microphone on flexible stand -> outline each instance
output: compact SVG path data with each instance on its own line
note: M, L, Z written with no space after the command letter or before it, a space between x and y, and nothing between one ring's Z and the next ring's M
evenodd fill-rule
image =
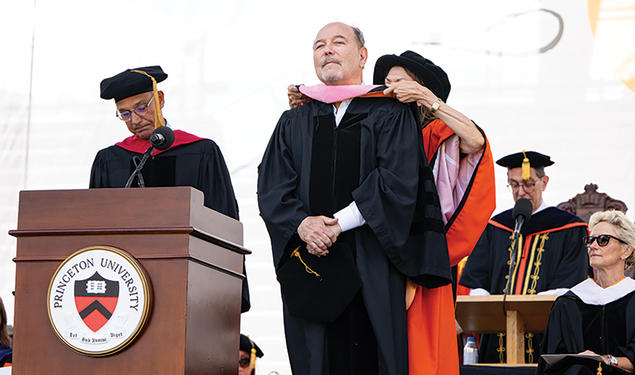
M533 209L531 201L525 198L519 198L516 202L512 212L512 216L514 219L514 231L512 235L511 249L512 249L511 257L508 274L507 285L505 290L505 294L511 294L511 279L514 268L517 255L517 248L516 244L518 240L522 226L529 218Z
M515 222L514 230L513 234L516 238L519 234L522 226L529 218L533 210L533 207L530 200L525 198L520 198L516 203L512 211L512 217L514 218Z
M506 315L506 311L505 300L507 295L511 293L511 283L513 271L516 266L517 250L517 243L523 224L528 221L531 215L533 208L531 201L525 198L519 198L516 202L512 212L512 216L514 219L514 229L511 242L511 255L506 286L504 291L503 308L504 315Z
M145 152L139 163L137 164L135 169L129 177L125 185L125 188L129 188L134 180L136 176L139 183L139 187L145 187L144 181L141 172L144 165L151 155L154 149L163 150L168 149L174 142L175 137L173 131L166 126L161 126L153 131L149 139L151 145Z

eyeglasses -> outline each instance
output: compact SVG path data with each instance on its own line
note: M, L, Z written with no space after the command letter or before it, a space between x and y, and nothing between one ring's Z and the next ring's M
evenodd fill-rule
M515 183L517 182L512 182L507 185L508 188L515 192L519 190L521 186L525 192L529 193L533 192L538 181L536 182L529 182L521 184Z
M583 239L584 244L588 247L590 247L593 243L593 242L597 240L597 242L598 246L603 247L607 246L610 241L611 237L612 238L622 243L626 244L626 242L621 239L611 235L607 234L602 234L598 236L584 236Z
M132 112L136 113L138 116L142 116L146 114L148 111L150 105L154 98L154 96L152 96L146 105L142 105L131 111L125 111L121 112L117 110L116 115L120 120L125 121L130 121L132 117Z
M240 357L239 361L238 362L240 367L243 368L247 368L250 364L251 361L249 357Z

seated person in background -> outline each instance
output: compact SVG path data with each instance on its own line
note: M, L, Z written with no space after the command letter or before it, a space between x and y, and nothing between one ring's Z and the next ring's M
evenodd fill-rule
M538 373L576 374L623 373L619 371L613 371L615 367L630 373L634 372L635 354L635 280L624 276L624 270L635 263L635 225L627 219L622 212L611 210L593 214L590 219L591 235L583 239L588 248L588 258L595 275L576 285L568 292L556 300L551 311L547 328L542 345L542 352L564 354L571 353L603 355L602 371L599 371L597 362L589 361L579 362L564 360L550 368L541 358Z
M245 335L241 334L240 337L239 364L238 371L238 375L255 375L255 366L256 358L261 358L264 354L260 348L248 337Z
M158 65L126 70L114 76L102 80L100 86L102 99L115 99L116 115L133 135L114 145L101 150L97 154L92 165L89 188L120 188L125 186L128 179L144 153L151 145L149 139L155 129L161 126L168 126L167 121L163 116L162 109L165 103L164 91L157 90L156 85L169 76ZM180 130L174 130L175 139L173 145L165 150L154 150L141 171L146 187L171 186L191 186L203 192L205 206L237 220L239 219L238 208L229 173L220 149L214 141L196 136ZM250 306L247 279L244 279L241 312L249 311ZM136 178L132 186L138 186Z
M544 168L553 164L549 156L531 151L525 151L498 159L497 164L507 168L508 184L515 202L522 197L531 201L533 211L529 219L522 227L517 245L516 266L512 273L510 283L510 294L533 294L564 293L569 288L585 279L588 274L588 261L582 237L587 234L587 225L579 218L555 207L550 207L543 201L542 194L550 179L545 174ZM515 226L511 208L493 217L490 221L467 261L459 282L462 285L472 289L471 295L503 294L508 282L509 263L511 259L510 237ZM479 346L479 363L506 362L505 344L506 340L504 333L481 335ZM535 363L539 357L539 345L541 337L529 332L525 336L526 363Z
M12 360L12 354L11 341L8 333L7 320L6 312L1 297L0 300L0 367L7 367L11 366Z

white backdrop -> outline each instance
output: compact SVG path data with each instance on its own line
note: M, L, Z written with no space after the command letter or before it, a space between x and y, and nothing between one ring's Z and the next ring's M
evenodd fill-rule
M620 81L612 55L616 43L628 43L629 29L615 28L607 11L601 12L595 40L589 26L586 1L503 1L326 1L307 3L292 1L264 2L249 0L227 2L185 1L109 1L38 0L34 2L2 1L0 7L0 205L0 292L12 322L13 306L15 239L5 234L16 227L18 192L25 189L87 188L90 167L96 151L130 135L114 114L114 103L99 99L99 81L127 68L160 64L170 77L158 86L167 94L164 114L171 125L214 140L220 145L231 172L245 230L245 246L254 251L247 261L253 308L242 317L242 331L250 335L266 353L258 363L258 373L290 373L283 334L279 288L274 275L268 236L258 213L255 191L256 169L269 136L281 112L286 108L286 86L290 83L316 83L311 60L311 45L316 32L325 23L338 20L355 25L364 30L370 55L364 81L371 84L374 61L382 54L416 50L445 68L453 85L449 103L469 116L487 132L495 158L524 149L550 154L557 164L547 170L551 178L545 199L554 205L582 191L585 183L596 182L602 191L634 207L634 156L635 94ZM496 168L497 212L512 206L503 168ZM555 10L564 20L564 32L557 46L545 53L533 52L553 39L558 30L557 19L538 8ZM603 3L615 8L628 1L611 0ZM625 18L632 25L634 17L632 13Z

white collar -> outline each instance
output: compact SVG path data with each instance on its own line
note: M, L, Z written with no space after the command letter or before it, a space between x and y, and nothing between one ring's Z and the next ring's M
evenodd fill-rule
M333 104L333 108L335 119L336 127L338 127L341 121L344 116L347 109L352 100L352 98L344 100L340 103L339 108L338 108L334 105Z
M627 295L635 290L635 280L629 277L625 277L624 279L606 288L603 288L590 278L578 284L570 290L586 304L593 305L605 305L611 302L613 302Z
M543 198L541 204L536 211L531 214L534 215L543 210L549 207L545 202L545 201Z

